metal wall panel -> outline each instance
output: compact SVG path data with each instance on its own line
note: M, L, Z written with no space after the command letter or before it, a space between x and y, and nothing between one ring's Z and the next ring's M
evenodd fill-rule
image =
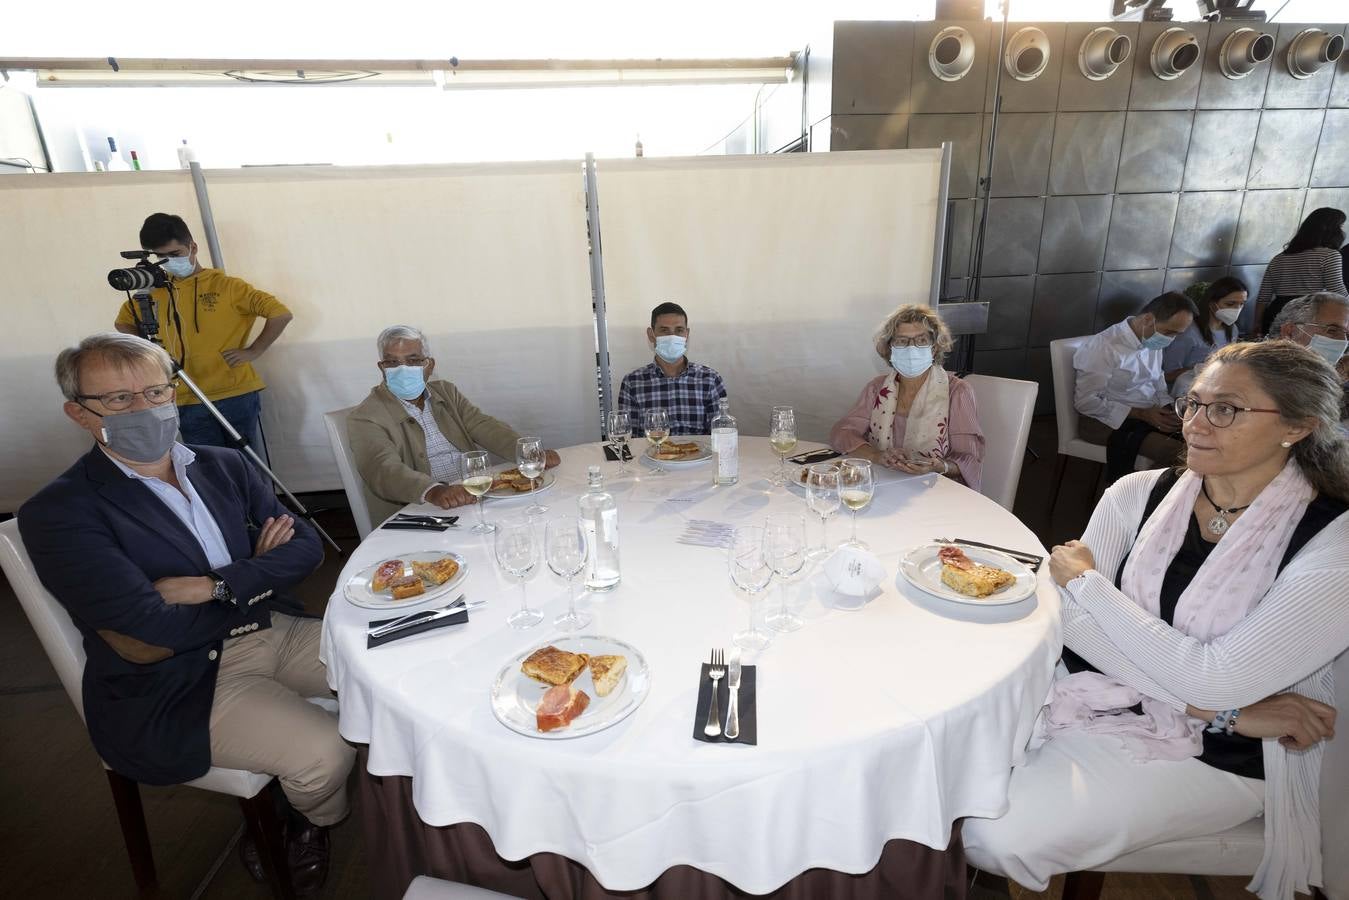
M1253 331L1255 326L1254 316L1255 312L1254 298L1257 296L1266 265L1230 267L1229 274L1242 280L1247 287L1249 299L1243 310L1238 322L1238 329L1240 333L1249 333Z
M830 150L841 150L903 149L907 147L909 115L870 115L836 114L831 117Z
M1305 192L1295 189L1289 190L1247 191L1242 207L1233 252L1230 264L1234 266L1264 264L1283 249L1300 224Z
M1310 182L1312 187L1323 187L1349 185L1349 108L1343 109L1330 109L1326 111Z
M972 200L955 200L950 203L948 215L949 229L947 247L947 275L952 278L963 278L969 274L971 245L978 201Z
M1103 272L1093 331L1100 331L1138 312L1148 301L1162 292L1165 275L1164 269Z
M1196 268L1168 269L1163 289L1167 291L1178 291L1182 292L1192 285L1198 282L1210 283L1228 272L1227 267L1208 267L1204 268Z
M1078 53L1084 39L1095 28L1101 27L1101 23L1069 23L1066 29L1061 71L1058 108L1059 112L1080 111L1101 111L1122 110L1127 107L1134 64L1133 55L1139 51L1138 39L1139 25L1135 22L1117 22L1109 25L1132 41L1131 55L1113 74L1101 81L1091 81L1083 75L1078 64Z
M1323 207L1337 208L1349 212L1349 187L1340 187L1338 188L1312 188L1307 191L1302 213L1303 219L1314 210ZM1291 232L1288 237L1292 237Z
M893 21L842 21L835 23L835 47L832 82L833 97L832 114L887 114L908 112L913 63L913 23ZM925 61L927 51L925 45L923 52Z
M1057 107L1061 69L1059 63L1064 53L1065 23L1011 22L1008 26L1008 40L1022 28L1035 27L1044 32L1049 42L1049 59L1043 72L1031 81L1018 81L1009 74L1002 59L991 60L987 74L987 93L984 106L985 112L992 113L997 90L1001 91L1003 99L1001 112L1053 112ZM996 54L1001 23L994 23L990 29L990 45L992 53ZM995 89L999 67L1002 71L1001 87Z
M1284 109L1274 110L1266 109L1262 114L1255 145L1247 187L1258 189L1289 188L1305 187L1308 183L1320 136L1324 114L1324 110Z
M1207 22L1186 22L1180 23L1146 22L1141 24L1138 45L1133 58L1134 63L1129 109L1170 110L1193 109L1198 95L1202 63L1198 61L1176 79L1163 81L1155 75L1150 64L1151 51L1158 36L1171 27L1182 27L1196 37L1202 57L1206 50L1209 27Z
M983 21L942 22L921 22L914 25L911 86L911 108L914 113L948 114L953 113L978 113L983 111L990 54L989 25ZM975 58L971 69L960 81L944 82L933 75L928 64L929 47L936 34L949 25L958 25L970 31L975 43Z
M1258 65L1245 77L1238 79L1227 78L1221 71L1219 59L1223 42L1233 31L1245 27L1276 37L1278 25L1237 21L1211 24L1206 50L1203 57L1200 88L1197 103L1199 109L1258 109L1262 106L1266 87L1274 61L1273 57Z
M1183 189L1187 191L1228 190L1240 190L1246 185L1261 114L1258 109L1250 110L1199 110L1195 115L1187 158Z
M1037 271L1042 273L1093 272L1101 268L1103 260L1111 211L1112 194L1093 196L1050 196L1046 202Z
M1029 374L1029 380L1035 380L1039 385L1035 408L1035 415L1048 415L1054 412L1054 394L1051 359L1048 348L1030 348L1026 354L1026 362Z
M1334 108L1342 108L1349 107L1349 53L1345 53L1339 60L1327 105ZM1342 31L1349 41L1349 26Z
M1049 194L1089 194L1113 192L1121 151L1125 118L1124 111L1107 112L1060 113L1055 122L1049 181Z
M1182 186L1193 115L1191 111L1130 111L1127 115L1116 190L1121 193L1178 191Z
M980 336L976 341L976 348L972 369L976 373L996 377L1019 379L1025 378L1026 354L1025 349L1003 350L983 349L984 338Z
M1044 199L1038 198L994 199L990 201L983 274L991 276L1031 274L1035 272L1043 217Z
M1174 193L1117 195L1113 205L1104 266L1109 270L1164 268L1169 254L1179 195Z
M944 141L952 141L952 164L949 187L950 197L967 198L976 197L983 136L983 117L975 112L970 114L936 115L930 114L914 115L909 118L909 148L939 147Z
M1017 113L1000 115L992 178L992 196L997 197L1042 195L1046 189L1052 149L1054 113ZM980 172L987 171L987 142L981 150ZM987 135L991 126L991 116L986 116L983 134Z
M1100 284L1100 272L1040 275L1036 279L1028 340L1030 347L1045 347L1053 340L1093 333L1093 329Z
M1184 268L1228 266L1243 195L1236 192L1183 193L1179 201L1168 268Z
M977 337L977 347L988 350L1020 349L1025 347L1033 302L1035 275L983 278L979 299L989 301L989 315L987 333Z
M1287 62L1287 50L1294 37L1308 28L1320 28L1332 34L1343 34L1344 25L1326 25L1286 23L1280 25L1273 59L1273 69L1266 91L1264 105L1266 109L1286 108L1321 108L1326 106L1334 76L1334 68L1329 65L1310 77L1303 79L1294 78L1291 74Z

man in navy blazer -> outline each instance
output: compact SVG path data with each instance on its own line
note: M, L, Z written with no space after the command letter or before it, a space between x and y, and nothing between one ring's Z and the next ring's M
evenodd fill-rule
M318 655L320 620L299 617L282 592L310 575L324 558L313 527L290 517L260 473L237 450L176 444L177 418L171 361L163 349L138 337L105 332L61 353L56 366L68 417L94 437L95 447L18 510L20 532L43 585L67 608L84 638L83 698L87 726L98 754L116 771L145 784L173 784L199 777L212 765L275 774L301 819L291 833L290 862L297 893L318 890L327 869L327 828L347 815L345 783L356 753L339 737L335 718L305 698L329 693Z

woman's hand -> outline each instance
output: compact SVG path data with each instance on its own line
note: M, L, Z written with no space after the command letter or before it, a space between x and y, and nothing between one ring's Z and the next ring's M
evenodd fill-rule
M935 473L941 475L947 474L952 467L943 457L936 453L928 455L920 454L908 454L903 449L889 451L886 466L910 474L921 475Z
M1276 738L1288 750L1305 750L1322 740L1333 738L1336 710L1332 707L1296 693L1289 692L1274 695L1242 709L1236 721L1235 731L1247 737L1260 738Z
M1051 577L1058 586L1065 587L1068 582L1095 568L1094 557L1089 547L1080 541L1074 540L1062 545L1053 546L1049 562Z
M274 518L270 517L265 520L259 534L254 554L255 558L260 556L271 550L288 542L294 535L294 520L289 514Z

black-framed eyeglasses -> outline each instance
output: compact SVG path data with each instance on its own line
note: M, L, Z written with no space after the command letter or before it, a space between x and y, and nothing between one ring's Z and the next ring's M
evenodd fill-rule
M1281 413L1281 410L1244 407L1240 407L1226 402L1218 401L1203 403L1192 397L1185 397L1175 400L1174 407L1177 416L1187 422L1196 415L1199 409L1203 407L1207 420L1215 427L1226 427L1231 425L1239 412Z
M903 337L893 337L890 343L891 348L904 348L912 346L922 348L930 348L933 343L932 338L928 335L922 335L911 338Z
M411 356L401 359L383 359L378 363L379 367L383 369L394 368L402 366L423 367L430 361L431 357L421 356Z
M139 392L118 391L97 395L76 395L75 400L97 400L106 408L113 411L122 411L131 407L137 396L143 396L150 405L159 406L171 400L176 396L177 382L170 382L150 386Z

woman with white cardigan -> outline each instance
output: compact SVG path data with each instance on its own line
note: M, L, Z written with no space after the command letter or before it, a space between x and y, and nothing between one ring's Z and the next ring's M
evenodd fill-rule
M969 861L1040 891L1055 873L1088 869L1152 844L1223 831L1263 813L1266 852L1249 889L1266 900L1283 900L1322 882L1318 790L1323 741L1335 735L1333 662L1349 645L1349 448L1338 427L1342 391L1337 374L1319 356L1289 341L1225 346L1200 367L1190 391L1176 402L1188 448L1187 469L1133 473L1109 488L1080 540L1053 548L1049 571L1061 590L1065 654L1024 765L1012 771L1007 813L998 819L965 819L962 836Z

